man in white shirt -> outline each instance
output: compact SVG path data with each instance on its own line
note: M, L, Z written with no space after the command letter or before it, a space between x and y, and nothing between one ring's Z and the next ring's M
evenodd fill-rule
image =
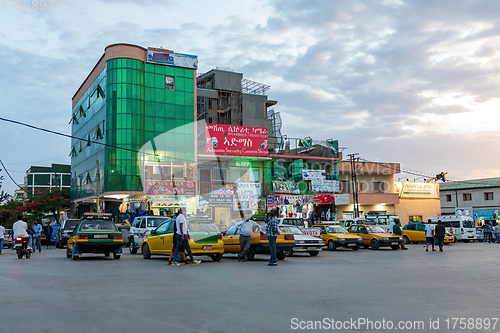
M27 231L28 229L28 224L22 220L23 216L22 215L18 215L18 219L19 220L14 223L12 228L13 232L13 240L15 244L15 238L20 237L29 239L31 237L30 236ZM30 243L27 248L31 249Z
M0 222L0 256L2 252L4 238L5 236L5 227L4 227L2 222Z
M176 224L177 230L174 236L177 237L177 246L174 253L172 265L175 266L179 266L176 260L179 247L185 249L190 257L190 261L186 260L184 264L189 264L196 265L201 262L197 260L194 260L191 249L189 244L188 235L188 229L186 221L182 213L182 209L179 209L177 218L176 219Z
M432 222L429 220L425 228L426 236L426 252L428 252L428 247L430 243L432 246L432 251L436 251L434 248L434 225L430 223Z
M241 231L240 237L239 239L241 252L238 256L238 261L247 262L248 253L250 249L252 232L253 228L255 227L259 229L261 236L263 233L261 230L259 225L249 218L246 219L235 224Z

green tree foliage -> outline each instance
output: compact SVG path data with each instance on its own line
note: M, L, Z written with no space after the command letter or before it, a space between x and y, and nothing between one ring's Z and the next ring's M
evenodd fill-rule
M70 205L70 192L67 190L52 189L51 191L47 190L41 191L35 191L34 195L28 199L26 206L27 212L31 214L36 218L40 220L47 214L51 214L55 216L57 222L60 217L60 211L67 209Z
M5 228L11 228L13 223L17 220L17 216L24 213L26 209L22 201L11 200L0 206L0 219L4 224Z

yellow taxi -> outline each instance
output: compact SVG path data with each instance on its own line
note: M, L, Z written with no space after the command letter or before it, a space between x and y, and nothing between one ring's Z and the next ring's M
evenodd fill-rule
M342 226L338 224L317 224L312 226L315 228L319 228L321 232L321 236L329 250L333 251L340 247L346 248L350 248L355 251L359 250L359 248L362 244L363 239L357 235L351 234Z
M364 248L370 247L376 251L380 247L390 246L393 250L397 250L402 243L404 238L386 232L386 230L381 227L377 225L351 225L348 229L349 233L351 233L361 237L363 240L362 244Z
M402 228L403 238L404 243L407 244L411 242L415 244L419 242L425 242L426 240L425 223L408 223ZM454 242L455 238L450 232L446 232L444 242L445 244L449 244Z
M103 254L108 258L112 252L114 259L120 259L122 254L123 236L112 220L112 215L108 213L87 213L84 217L74 229L67 242L67 257L77 261L81 255L87 253Z
M194 256L207 255L214 261L220 261L224 252L224 245L219 230L214 222L209 220L196 218L186 218L186 222L188 227L188 235L190 248ZM149 259L153 255L160 255L169 256L172 250L174 233L175 219L171 219L164 222L155 229L151 230L150 234L146 236L141 246L142 254L145 259Z
M254 226L252 232L250 249L247 257L249 261L254 259L255 254L270 254L269 243L266 234L265 236L265 223L259 223L259 227ZM239 240L241 232L240 228L232 224L226 231L222 233L222 240L224 244L224 253L239 253L241 252ZM295 245L295 239L293 233L288 233L280 232L276 239L277 259L282 260L286 259L286 255ZM264 234L261 236L261 230Z

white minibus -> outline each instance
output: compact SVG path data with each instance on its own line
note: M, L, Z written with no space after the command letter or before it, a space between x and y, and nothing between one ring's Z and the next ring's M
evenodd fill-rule
M430 219L433 223L437 223L440 219L446 228L453 228L453 233L457 240L465 242L473 241L476 237L476 230L474 221L471 216L457 215L439 215L441 216L434 217Z

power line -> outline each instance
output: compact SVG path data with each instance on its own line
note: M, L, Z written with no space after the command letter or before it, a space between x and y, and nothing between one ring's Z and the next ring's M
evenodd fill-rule
M20 188L22 187L18 184L17 184L8 171L5 167L5 164L4 166L3 161L0 160L1 165L2 164L3 168L7 174L14 184Z

